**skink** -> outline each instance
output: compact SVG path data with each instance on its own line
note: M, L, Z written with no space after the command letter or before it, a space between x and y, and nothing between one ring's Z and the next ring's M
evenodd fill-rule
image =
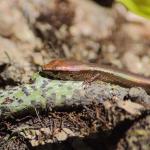
M58 60L54 60L47 64L42 67L42 71L48 75L51 76L64 80L72 80L85 81L90 79L91 78L96 77L95 80L99 80L110 83L119 85L130 88L131 87L141 87L147 91L147 93L150 93L150 78L141 76L141 75L136 74L121 70L115 68L111 68L106 66L101 66L94 64L83 63L78 61L67 60L57 59Z

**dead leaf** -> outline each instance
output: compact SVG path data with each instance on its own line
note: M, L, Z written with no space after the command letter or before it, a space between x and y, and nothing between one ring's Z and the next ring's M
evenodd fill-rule
M122 101L118 100L117 103L118 107L125 110L126 111L132 115L140 115L142 110L144 110L144 106L141 105L137 103L131 102L130 100L126 101Z

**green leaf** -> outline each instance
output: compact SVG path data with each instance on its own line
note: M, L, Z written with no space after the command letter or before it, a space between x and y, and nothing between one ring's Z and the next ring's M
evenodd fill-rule
M150 0L116 0L119 2L125 5L128 9L136 14L144 17L150 19Z

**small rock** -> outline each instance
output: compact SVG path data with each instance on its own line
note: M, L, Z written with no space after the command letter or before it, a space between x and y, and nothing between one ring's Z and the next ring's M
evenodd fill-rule
M143 101L147 103L150 103L150 96L148 96L145 90L139 87L134 87L129 90L129 96L132 98L137 100L135 101Z
M44 64L43 59L43 55L42 57L41 53L37 52L32 55L33 61L36 65L43 65Z

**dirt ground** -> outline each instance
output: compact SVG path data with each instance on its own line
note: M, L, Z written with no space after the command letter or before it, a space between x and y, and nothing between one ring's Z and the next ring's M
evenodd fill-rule
M127 12L125 8L119 4L115 4L112 8L105 8L89 0L32 0L28 1L24 0L4 0L0 2L0 87L3 88L21 84L28 83L33 73L40 70L42 65L55 58L67 58L79 60L85 62L90 62L98 64L103 64L119 68L150 77L150 21L136 16L131 13ZM102 149L146 149L150 148L149 142L150 132L150 116L149 118L150 109L145 107L144 113L136 115L120 111L117 106L119 104L116 102L106 103L105 107L100 105L93 105L87 106L84 110L66 111L56 111L50 114L41 114L39 122L39 117L34 117L28 116L24 118L13 121L4 121L0 123L0 131L1 149L51 149L63 150L68 149L76 150L81 149L95 150ZM13 131L31 125L35 126L32 135L39 137L34 141L30 139L31 131L26 131L26 136ZM43 133L47 132L52 125L56 133L54 138L52 144L46 144L46 139L51 139L51 137L43 136ZM67 132L70 134L78 133L79 137L71 138L67 139L65 133ZM56 131L63 117L63 129L66 131ZM95 118L97 108L102 118L100 119ZM106 110L110 105L114 105L112 109L106 112ZM73 131L67 130L66 126L70 126Z

